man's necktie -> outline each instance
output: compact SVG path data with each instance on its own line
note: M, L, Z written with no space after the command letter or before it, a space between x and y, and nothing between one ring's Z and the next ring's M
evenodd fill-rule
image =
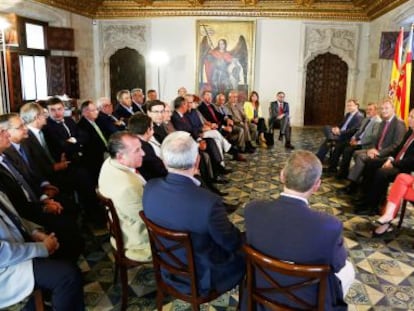
M19 146L18 151L25 163L29 166L30 166L29 161L27 155L24 150L21 146Z
M342 126L341 129L341 131L345 131L347 128L354 115L350 114L349 114L346 120Z
M1 194L0 197L0 208L14 224L21 234L26 242L33 242L33 240L31 236L21 221L19 216L14 213L13 211L8 208L7 209L7 204L5 204L5 199L2 198L3 194Z
M386 121L386 123L384 127L379 140L377 144L377 148L376 149L380 150L382 149L382 145L388 130L390 123L389 121Z
M284 114L283 113L283 103L279 103L279 108L278 115Z
M405 143L401 149L398 153L395 158L396 163L397 162L403 159L404 156L407 150L410 146L414 140L414 133L407 138L407 139Z
M91 124L94 128L100 138L104 144L106 147L108 143L105 137L99 127L95 122L90 122Z
M69 128L65 123L66 122L62 121L61 120L60 125L61 123L67 133L69 138L72 137L71 132Z
M8 170L20 186L25 193L27 197L28 200L32 202L38 201L38 199L36 195L30 186L24 178L20 173L12 164L7 158L7 156L3 155L3 159L2 163L4 167Z
M368 125L370 124L371 120L372 119L368 119L368 120L364 125L359 132L358 136L356 138L357 140L361 140L361 138L365 135L365 131Z
M55 163L55 161L51 154L45 139L42 131L39 131L39 133L40 143L44 150L47 156L52 163Z
M207 108L208 108L210 113L213 118L215 123L217 124L219 123L216 115L215 114L213 107L212 108L211 104L207 104Z

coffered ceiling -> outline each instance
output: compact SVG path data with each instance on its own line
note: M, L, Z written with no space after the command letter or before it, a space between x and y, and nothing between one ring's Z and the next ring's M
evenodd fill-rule
M376 18L409 0L279 0L273 1L265 0L151 0L36 0L35 1L53 6L95 19L106 19L140 17L171 16L224 16L247 17L270 17L293 18L304 18L334 20L368 21Z

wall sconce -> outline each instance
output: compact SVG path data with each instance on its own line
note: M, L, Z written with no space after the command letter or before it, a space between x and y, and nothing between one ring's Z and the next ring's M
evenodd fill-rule
M151 64L157 66L157 75L158 89L159 99L161 99L161 95L160 76L160 68L165 65L169 63L169 58L168 54L164 51L154 51L150 52L149 57L148 59Z
M6 113L10 111L9 93L8 78L7 66L6 57L6 45L5 30L12 25L8 22L4 18L0 17L0 27L2 50L2 57L0 61L0 85L1 89L2 99L1 113Z

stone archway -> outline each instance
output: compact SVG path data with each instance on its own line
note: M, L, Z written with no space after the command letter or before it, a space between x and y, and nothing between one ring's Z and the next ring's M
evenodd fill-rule
M335 55L341 59L347 66L347 77L345 85L345 99L341 109L337 112L343 115L346 98L350 98L355 97L356 84L358 73L358 64L357 60L359 43L359 35L360 29L358 25L342 24L337 24L315 23L311 22L304 25L303 32L304 40L300 50L303 58L299 66L299 71L301 72L299 85L300 83L301 87L298 95L300 100L301 106L299 111L303 114L302 116L303 124L309 124L309 116L304 115L309 113L309 109L305 109L305 103L307 84L307 72L308 64L320 55L327 53Z

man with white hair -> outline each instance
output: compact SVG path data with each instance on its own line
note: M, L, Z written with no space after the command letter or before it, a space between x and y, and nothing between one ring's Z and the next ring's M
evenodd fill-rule
M99 111L98 118L96 119L96 123L102 130L106 138L108 139L110 135L118 131L126 130L126 123L113 115L114 110L113 105L111 101L108 97L102 97L97 99L96 104Z
M208 190L199 187L200 183L194 177L200 159L198 151L198 146L188 132L178 131L167 136L162 144L161 154L169 173L166 177L150 180L144 188L143 207L147 218L159 225L170 229L191 232L195 263L198 279L198 287L201 295L214 290L221 292L229 290L237 285L244 276L244 259L239 250L242 242L240 232L227 218L225 207L221 198ZM189 293L189 284L178 283L177 278L165 271L162 276L164 280L174 286L181 292ZM181 260L186 261L182 253L175 253Z

